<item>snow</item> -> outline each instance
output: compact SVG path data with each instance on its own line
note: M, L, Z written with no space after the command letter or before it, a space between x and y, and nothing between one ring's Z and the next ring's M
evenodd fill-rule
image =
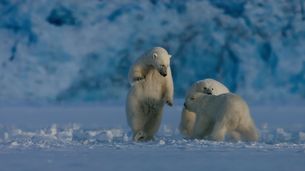
M180 102L174 107L166 107L162 123L155 140L147 143L136 143L131 140L131 133L125 120L124 103L80 104L76 105L70 104L54 105L48 104L40 105L8 105L0 107L0 160L1 170L63 170L67 171L72 170L167 170L183 170L187 169L196 170L206 169L211 170L303 170L305 166L305 107L292 105L287 106L279 105L268 106L264 105L250 105L253 116L261 136L259 142L254 143L236 142L216 142L204 140L187 140L182 138L177 128L180 120L182 106Z

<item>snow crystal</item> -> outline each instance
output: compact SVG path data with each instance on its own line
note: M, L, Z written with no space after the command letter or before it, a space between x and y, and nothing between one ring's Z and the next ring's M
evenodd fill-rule
M286 132L285 132L283 128L277 128L276 130L278 138L281 139L285 140L286 141L290 140L291 138L291 134Z
M123 139L124 142L128 142L129 140L128 136L126 135L128 134L124 134Z
M106 134L109 142L111 142L114 136L113 135L111 131L106 131Z
M55 124L53 124L50 129L51 132L50 135L55 137L57 133L57 125Z
M124 136L123 135L123 134L122 130L118 129L112 129L110 130L106 130L107 141L108 140L110 142L112 142L113 139L116 138Z
M165 145L166 144L164 140L160 140L159 143L161 145Z
M95 131L90 131L88 132L91 137L95 137L99 132Z
M10 145L14 147L14 146L18 146L19 145L18 142L15 141L10 144Z

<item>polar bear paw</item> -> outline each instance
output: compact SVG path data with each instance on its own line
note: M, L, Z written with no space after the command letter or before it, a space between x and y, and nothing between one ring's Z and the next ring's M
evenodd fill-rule
M145 141L147 138L146 134L142 131L137 132L134 136L134 141Z
M132 80L134 81L138 81L145 80L145 77L136 77Z
M173 106L173 101L171 100L166 100L166 104L169 106Z

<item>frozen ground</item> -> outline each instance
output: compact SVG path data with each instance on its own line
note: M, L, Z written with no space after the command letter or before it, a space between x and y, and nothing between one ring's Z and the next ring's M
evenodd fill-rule
M258 143L233 143L225 142L219 143L215 142L183 139L179 134L177 128L180 118L181 104L172 108L166 107L163 123L155 141L146 143L135 143L130 140L130 132L126 124L123 104L104 103L92 105L1 105L0 110L0 171L7 171L21 170L25 171L42 170L46 171L93 170L210 170L256 170L279 170L300 171L305 169L305 107L300 105L296 106L292 105L287 106L279 105L251 105L252 113L262 137Z

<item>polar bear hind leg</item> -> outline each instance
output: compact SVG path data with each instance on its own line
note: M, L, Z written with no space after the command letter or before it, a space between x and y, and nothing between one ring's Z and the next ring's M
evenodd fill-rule
M138 114L138 116L144 116L142 117L137 117L136 125L140 126L136 129L132 128L134 129L134 140L137 141L147 141L152 140L154 139L154 135L158 130L160 126L162 117L162 112L164 104L156 101L154 100L146 100L140 103L139 109L141 109Z
M256 129L253 125L250 125L250 126L238 130L241 136L241 139L244 141L258 141L258 138L259 136Z
M228 139L235 142L241 141L241 137L240 133L236 131L231 131L233 132L228 133Z

